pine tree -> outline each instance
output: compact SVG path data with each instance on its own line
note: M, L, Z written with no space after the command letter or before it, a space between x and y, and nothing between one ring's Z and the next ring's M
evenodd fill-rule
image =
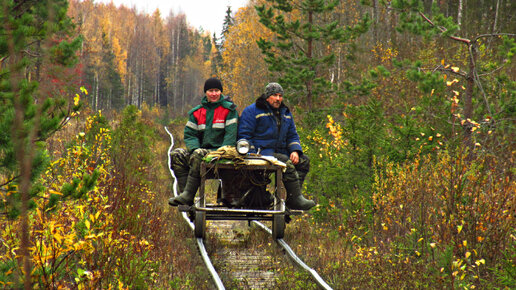
M29 236L27 211L33 206L32 198L37 194L37 186L32 186L39 174L45 167L48 156L44 147L44 141L57 130L63 126L71 113L79 108L78 99L75 104L66 102L66 96L48 95L41 89L48 84L38 82L43 79L42 72L47 72L54 67L63 66L72 66L76 63L75 52L80 46L81 38L70 39L69 35L73 26L71 21L66 15L67 1L63 0L20 1L0 0L0 20L0 66L0 146L0 213L10 218L20 218L20 227L21 247L20 252L23 262L25 289L31 289L31 268L28 251L30 237ZM60 79L54 79L54 83L59 83Z
M454 116L460 120L464 134L464 143L469 146L473 145L471 138L472 132L479 129L480 123L474 119L483 119L486 127L500 127L496 119L510 118L507 114L506 102L514 106L514 87L516 83L507 76L508 67L516 53L516 33L493 33L489 31L476 31L474 35L467 37L460 35L464 29L460 27L461 23L460 17L456 20L452 17L446 17L440 10L437 4L433 3L431 15L425 12L423 1L396 0L391 2L389 8L399 13L399 21L397 29L401 32L405 31L428 38L439 38L453 45L458 44L465 47L462 62L467 64L465 68L461 68L456 65L445 64L444 58L431 69L422 69L419 60L412 64L413 68L408 71L408 78L419 82L422 89L427 92L443 83L442 75L450 75L465 80L464 92L461 96L457 90L455 100L462 105L462 111ZM483 79L494 75L497 79L497 87L502 87L502 91L508 91L505 98L491 98L485 90L488 85ZM493 41L498 41L499 46L493 47L490 53L486 53L489 48L483 44ZM494 107L499 107L499 112L493 111ZM462 7L459 7L459 14L462 13ZM482 56L491 58L482 60ZM502 105L493 106L497 102ZM452 106L452 114L456 108ZM447 85L453 85L453 81Z
M255 6L260 18L260 22L276 34L276 39L272 41L260 39L258 44L263 53L271 71L280 73L278 80L284 87L289 98L301 102L306 102L306 106L311 110L315 96L324 90L328 90L331 86L321 71L335 62L335 55L331 49L326 49L333 42L346 42L367 31L369 24L369 19L367 15L354 27L340 27L338 21L330 21L331 15L339 1L335 0L266 0L270 5ZM300 95L305 97L299 101Z

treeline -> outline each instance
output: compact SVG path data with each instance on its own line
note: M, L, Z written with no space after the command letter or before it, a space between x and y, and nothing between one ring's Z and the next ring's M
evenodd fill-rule
M388 6L377 0L363 1L323 1L328 8L320 11L302 8L301 2L252 0L243 8L233 14L230 7L223 26L223 36L211 35L188 26L187 16L169 11L156 11L151 15L123 6L73 0L70 4L69 14L77 25L77 30L85 39L79 55L83 70L82 79L91 92L89 103L93 109L118 109L131 103L140 107L142 103L172 107L174 112L190 106L198 100L203 79L213 74L223 78L227 93L233 96L241 107L259 95L264 85L271 79L284 81L293 103L305 106L328 107L333 105L330 100L342 100L341 96L361 94L369 85L359 86L365 72L379 65L386 66L387 57L377 53L393 52L392 58L419 60L432 56L435 62L421 68L427 72L435 69L442 59L455 60L468 64L467 48L462 48L459 42L445 40L450 35L470 40L483 35L477 45L481 50L491 49L499 44L498 37L487 37L486 35L511 32L516 24L514 4L506 0L445 1L425 0L416 2L423 14L417 19L409 15L404 1L391 1ZM290 26L279 39L278 30L266 25L265 15L259 16L254 6L270 8L273 2L291 4L290 12L283 11L287 24L301 24L296 33ZM429 42L430 29L423 33L428 37L420 37L426 26L430 26L433 18L435 31L453 22L455 29L442 32L440 40ZM276 58L276 64L267 54L275 51L298 56L290 62ZM268 42L286 38L284 45L264 49ZM308 23L315 34L300 34L302 26ZM287 73L287 69L300 71L298 76ZM260 39L266 42L259 46ZM310 13L313 20L307 20ZM414 21L406 25L407 20Z
M79 53L83 70L82 80L90 92L88 102L94 111L102 109L120 109L127 105L135 105L139 107L143 104L166 106L180 109L198 101L199 88L211 69L210 62L212 55L211 37L189 26L185 15L167 11L168 15L162 15L158 9L151 15L123 6L117 7L112 4L95 3L91 0L83 1L71 0L68 13L76 25L76 32L85 38Z

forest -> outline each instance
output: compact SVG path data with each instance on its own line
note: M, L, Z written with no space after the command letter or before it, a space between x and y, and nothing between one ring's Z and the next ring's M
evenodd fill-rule
M516 2L505 0L249 0L245 8L228 7L220 35L192 28L185 13L155 10L151 15L130 7L99 3L92 0L0 0L0 243L0 288L210 289L209 278L199 258L184 253L197 253L191 231L179 221L179 213L167 205L173 186L166 159L170 140L163 127L170 129L180 147L188 111L202 100L204 80L216 75L239 112L256 100L269 82L279 82L285 90L284 101L292 111L304 151L312 163L302 193L319 204L301 217L293 217L286 229L286 239L302 251L303 258L323 276L334 289L516 289L516 164ZM284 289L316 289L312 281L292 267L284 268L278 287ZM299 280L287 279L294 273Z

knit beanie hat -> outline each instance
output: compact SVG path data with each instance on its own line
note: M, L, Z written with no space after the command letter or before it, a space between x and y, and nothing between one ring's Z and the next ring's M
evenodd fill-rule
M284 92L282 86L279 84L274 82L270 82L266 87L265 92L265 98L267 98L272 95L279 93L284 94Z
M204 92L208 91L210 89L218 89L222 92L223 92L223 88L221 83L219 79L215 78L210 78L208 79L207 79L204 85Z

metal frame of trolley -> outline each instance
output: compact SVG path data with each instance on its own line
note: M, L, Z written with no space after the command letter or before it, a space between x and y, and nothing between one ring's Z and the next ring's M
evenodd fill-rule
M186 211L190 212L194 221L195 229L194 231L197 238L205 238L206 234L206 220L245 220L249 221L256 220L268 220L272 221L272 235L274 239L280 239L284 237L286 215L302 214L302 211L287 210L285 206L286 190L284 186L282 178L283 174L283 167L279 165L271 164L258 165L254 164L242 164L224 163L224 160L220 160L215 163L202 162L200 169L201 181L197 200L193 206L179 206L179 211ZM210 179L220 179L219 170L235 170L235 172L241 170L259 170L270 174L273 173L275 183L273 195L273 204L272 209L261 209L231 208L217 204L206 204L206 181Z

